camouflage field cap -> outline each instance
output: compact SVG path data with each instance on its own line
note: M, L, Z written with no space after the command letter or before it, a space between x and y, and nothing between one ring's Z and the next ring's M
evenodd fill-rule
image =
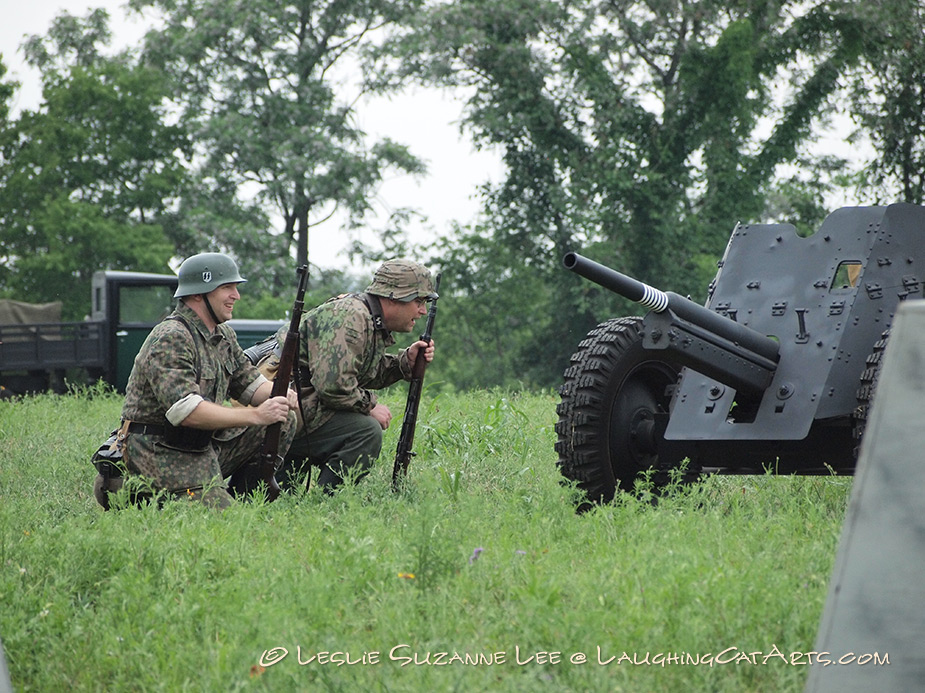
M237 265L233 259L226 255L219 253L201 253L187 258L180 266L178 270L178 287L174 295L175 298L198 294L205 294L224 284L231 283L242 283L248 281L241 277Z
M435 299L439 297L434 289L433 279L430 271L424 265L408 260L398 259L385 262L376 270L372 282L366 289L366 293L388 298L404 302L409 302L417 298Z

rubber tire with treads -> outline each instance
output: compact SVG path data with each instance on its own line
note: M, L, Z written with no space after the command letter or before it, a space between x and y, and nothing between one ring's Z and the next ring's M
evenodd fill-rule
M882 334L880 339L874 344L871 354L867 357L865 369L862 373L857 395L858 405L855 411L853 431L855 442L855 464L859 456L862 441L870 414L870 409L873 403L882 367L884 354L890 337L890 330L886 329Z
M653 358L651 352L643 349L642 318L614 318L600 324L587 335L571 358L571 364L564 373L565 381L559 391L561 401L557 407L558 421L556 425L559 470L566 478L575 481L591 503L610 502L618 488L630 492L639 474L658 465L658 457L652 445L652 423L655 413L668 411L670 400L670 386L676 383L679 371L676 365Z

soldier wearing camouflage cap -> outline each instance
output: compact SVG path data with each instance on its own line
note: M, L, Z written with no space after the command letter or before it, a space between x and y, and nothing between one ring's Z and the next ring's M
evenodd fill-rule
M224 507L233 501L225 486L227 478L235 495L251 492L261 477L257 458L268 424L282 423L281 453L285 452L295 433L298 398L293 390L288 397L270 397L272 384L247 360L228 321L240 296L237 287L244 282L233 259L220 253L201 253L184 260L178 271L177 307L170 316L154 327L138 353L128 381L122 413L123 461L129 474L144 477L152 489ZM95 494L102 507L108 507L108 492L118 490L123 478L97 479ZM234 407L222 406L228 398L250 406Z
M330 492L352 475L357 479L365 474L381 451L382 433L389 425L392 415L388 408L379 402L374 391L402 380L410 380L416 358L434 359L434 345L419 340L396 353L386 353L395 342L392 332L413 332L417 319L427 314L427 302L437 297L431 272L421 263L396 258L381 265L364 293L342 295L327 301L304 315L300 327L300 367L302 410L306 419L291 447L281 485L291 486L299 472L309 472L309 465L321 467L318 484Z
M371 283L365 291L369 294L405 302L420 298L431 300L439 297L434 290L434 285L430 270L418 263L400 259L386 262L377 269Z

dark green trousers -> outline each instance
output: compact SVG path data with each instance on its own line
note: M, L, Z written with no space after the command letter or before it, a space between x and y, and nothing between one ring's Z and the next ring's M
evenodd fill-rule
M329 421L311 433L299 432L291 445L283 467L276 477L284 490L293 488L299 475L310 473L311 467L316 466L321 469L317 483L327 492L331 492L343 483L345 477L349 475L357 481L366 475L381 451L383 433L380 424L370 415L341 411L335 413Z

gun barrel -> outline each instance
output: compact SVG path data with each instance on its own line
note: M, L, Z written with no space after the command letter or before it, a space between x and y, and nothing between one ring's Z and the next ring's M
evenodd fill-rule
M566 268L599 285L642 305L646 308L658 312L664 311L668 306L668 297L666 293L573 252L568 252L563 259L563 263Z
M773 339L713 311L673 292L663 292L571 251L565 255L563 262L566 268L613 292L635 301L657 313L669 310L680 318L722 338L732 344L774 363L779 359L779 343Z

